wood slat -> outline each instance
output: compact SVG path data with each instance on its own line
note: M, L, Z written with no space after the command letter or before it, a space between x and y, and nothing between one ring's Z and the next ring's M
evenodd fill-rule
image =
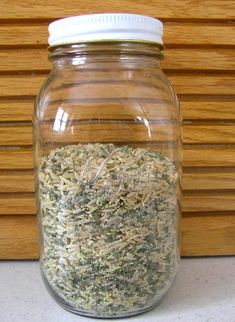
M207 46L214 45L235 45L235 25L228 22L229 23L191 23L181 21L177 22L164 22L164 42L166 45L203 45ZM0 41L0 46L25 46L32 45L36 46L41 45L45 46L45 51L48 41L48 23L34 24L26 23L28 24L12 24L0 25L0 32L1 36Z
M52 142L74 144L81 142L126 142L127 138L131 142L139 142L146 141L144 142L159 141L171 141L174 139L167 133L171 133L174 129L170 129L170 125L154 124L147 127L143 124L127 123L122 124L118 123L113 124L109 123L100 123L85 124L84 123L73 126L73 131L67 130L65 129L64 133L52 130L52 125L44 125L43 132L43 138L44 142ZM5 146L14 146L19 145L28 146L32 145L32 128L29 124L28 126L4 126L0 127L0 145ZM167 131L167 127L169 127L169 132Z
M80 124L74 127L73 134L71 134L69 130L60 135L55 131L51 131L51 126L45 126L44 136L48 133L47 137L49 142L51 140L57 142L69 142L73 143L80 142L114 141L121 142L126 142L126 135L128 135L129 141L137 142L142 141L161 140L166 141L172 139L165 134L167 130L167 125L150 125L151 133L151 137L148 136L147 128L143 125L129 124L122 124L121 128L119 124L99 123L101 124L92 123L94 124ZM193 144L197 143L204 144L235 144L235 126L233 125L222 124L218 125L187 125L189 124L183 126L183 142ZM32 129L30 125L26 126L4 126L0 127L0 146L15 146L19 145L27 146L32 145Z
M32 169L33 167L33 159L32 150L24 149L20 148L22 149L10 150L0 150L0 168L1 170L24 169Z
M235 62L234 57L235 53L235 49L188 49L168 48L165 52L165 59L162 63L163 69L181 70L235 70ZM1 71L23 71L28 70L32 71L39 70L50 70L52 66L48 59L48 54L45 48L42 49L38 48L33 49L2 49L0 52L0 60L5 62L1 67Z
M232 75L223 76L209 75L211 76L195 75L177 75L173 76L169 75L169 79L174 87L178 94L199 94L206 95L204 94L217 95L234 95L235 79Z
M197 94L234 95L235 79L232 75L223 76L209 75L211 76L195 75L179 75L181 74L173 76L169 75L169 79L172 83L176 90L177 94ZM19 75L15 76L0 76L0 96L34 96L38 94L40 88L46 77L44 76L30 76ZM100 90L102 89L97 87L97 97L102 97ZM83 98L87 98L86 95L90 94L89 90L86 94L83 87ZM116 92L123 97L123 93L116 88ZM109 95L109 92L106 92L106 97L112 97L114 94ZM106 85L106 91L107 89L107 83ZM97 98L95 96L91 98ZM30 86L27 85L30 83Z
M12 171L14 172L7 172L0 173L0 193L25 193L34 192L35 189L34 184L34 179L33 172L25 171L18 172Z
M72 1L56 0L35 2L34 0L24 0L24 6L17 0L11 0L6 2L5 2L1 9L0 18L4 19L43 18L56 18L66 16L75 15L76 13L83 14L88 14L96 12L123 12L138 13L148 15L156 16L160 18L174 18L220 19L229 19L234 18L235 5L233 0L228 0L224 1L218 0L201 0L197 1L183 0L179 1L173 0L168 0L167 5L160 0L152 0L147 2L142 0L138 0L134 2L131 0L115 0L111 2L106 2L102 3L102 6L98 6L97 3L91 0L79 0L79 9L76 9L76 4Z
M209 146L200 147L192 146L185 146L183 153L183 165L186 167L222 167L226 167L235 166L235 146L219 146L215 147Z
M229 192L231 191L227 191L213 192L214 191L204 192L184 192L183 196L182 209L184 213L202 212L225 211L233 211L235 208L235 204L234 191ZM11 194L7 195L0 195L0 215L19 215L34 214L36 213L35 206L35 198L33 194Z
M170 49L169 48L165 50L165 59L161 65L163 69L182 70L228 70L235 70L235 63L234 61L235 49L205 49L207 48L199 49L185 49L187 48L178 49L176 48Z
M0 120L1 122L22 121L30 121L33 119L32 118L34 99L29 99L31 100L6 100L0 101Z
M217 125L187 125L183 126L183 142L186 143L215 144L224 144L235 143L235 126L233 125L221 124Z
M35 214L36 212L35 203L35 199L33 195L27 195L21 194L23 195L17 194L19 195L3 194L5 195L0 195L0 215L9 215L13 214L14 215L22 215Z
M206 46L213 45L235 45L235 40L234 36L235 32L235 25L228 22L223 24L215 23L216 24L210 23L185 23L182 21L174 23L164 23L164 42L167 46L168 44L181 45L202 45Z
M13 46L17 45L18 46L33 45L35 46L40 45L44 45L46 51L46 47L48 42L48 23L31 24L29 23L21 25L13 24L0 25L0 32L1 36L0 41L0 46Z
M30 71L39 70L45 70L49 71L52 67L52 64L48 60L48 54L46 48L40 49L41 48L29 49L15 49L2 49L0 52L0 60L5 62L2 64L0 69L3 71L19 71L32 70Z
M186 212L221 211L230 211L234 209L234 205L235 201L234 196L234 192L224 191L219 192L206 192L202 194L200 193L192 192L190 193L184 192L183 201L183 211ZM0 214L7 215L16 214L20 215L29 214L35 214L35 201L33 195L23 194L18 194L14 195L6 195L0 196ZM21 178L22 185L25 187L25 191L30 189L23 183Z
M233 255L235 252L235 241L234 237L235 233L235 216L203 216L203 213L201 216L193 217L186 217L182 218L182 237L181 256L200 256L223 255ZM38 238L36 220L36 216L0 216L0 227L4 227L4 230L1 230L0 239L0 258L5 259L37 259L39 255Z
M38 235L36 221L36 216L0 216L0 259L35 259L39 257Z
M18 96L36 96L38 93L42 85L46 78L46 76L24 76L18 75L20 76L1 76L0 79L0 96L7 96L11 97Z
M183 172L182 183L183 190L220 190L235 189L235 169L230 170L226 170L226 167L219 170L211 168L207 168L202 170L193 168L188 172Z
M235 189L235 170L227 170L225 169L219 170L211 168L210 170L206 169L200 170L192 168L188 173L183 171L182 186L183 190L190 191L194 190L198 191L205 190L224 190ZM9 172L0 172L0 193L29 193L34 192L34 177L32 171L11 171Z
M186 167L235 167L235 147L213 146L214 147L208 146L204 147L196 146L185 146L183 153L183 166ZM31 149L24 149L20 148L17 150L0 150L0 170L11 170L18 169L22 170L27 169L32 169L33 165L33 160L32 153Z
M230 121L235 120L235 106L234 101L230 101L222 100L217 99L213 101L205 101L199 100L196 96L193 101L187 101L182 98L180 102L183 120L228 120Z
M3 126L1 127L0 128L0 145L10 146L13 145L21 145L25 146L28 145L32 145L32 127L30 126Z
M225 211L234 211L235 207L235 200L234 191L230 192L229 191L225 192L222 191L218 192L207 192L199 193L193 192L189 194L185 192L183 196L183 204L182 208L185 213L190 212L202 212Z
M180 103L181 106L182 116L184 120L235 120L235 105L233 100L216 100L212 101L208 100L202 100L196 97L195 96L194 100L185 100L182 97ZM30 99L10 100L4 100L0 101L0 119L2 122L27 121L31 121L33 112L34 98ZM94 109L97 109L97 105L88 103L86 104L80 105L79 110L80 119L86 119L90 117L94 117ZM106 119L110 119L114 116L110 112L109 103L101 104L100 102L99 106L102 106L102 113L101 118ZM154 116L154 104L151 104L151 116ZM126 118L126 115L118 114L119 119L123 117ZM118 110L114 112L116 116L120 107L117 103ZM155 116L159 115L159 111L156 110L156 114ZM146 104L144 104L144 108L146 109Z
M47 27L49 22L60 17L97 12L118 12L123 11L151 15L164 20L165 59L162 64L172 84L180 96L183 120L183 140L184 144L183 159L184 171L182 181L183 192L182 245L182 256L235 255L235 197L235 107L234 103L235 73L235 24L233 23L235 8L235 0L201 0L197 1L185 0L170 0L166 2L159 0L142 1L124 0L105 2L100 7L92 0L80 0L78 6L72 2L61 0L42 1L26 0L22 3L17 0L8 0L1 6L0 19L0 59L2 63L0 69L0 204L0 259L34 259L39 257L37 234L35 198L34 193L31 122L32 118L33 101L51 67L47 59ZM64 107L73 119L89 119L97 107L90 98L102 98L104 92L110 99L114 94L117 98L111 109L107 102L100 103L100 114L105 119L132 119L138 108L130 105L124 114L120 108L120 98L139 95L149 100L142 113L146 112L150 119L162 118L170 122L175 118L174 112L166 113L166 105L158 105L159 111L152 106L155 95L153 88L160 90L156 84L145 84L144 89L138 85L143 78L135 74L134 78L136 82L134 90L130 93L124 83L88 84L80 84L82 77L77 79L78 84L71 89L70 97L90 99L81 103L79 114L74 113L74 107L66 103ZM53 118L57 108L58 91L55 88L51 95L52 115L47 112L46 117ZM75 131L77 139L88 135L88 130L83 127L81 133ZM146 128L143 132L135 130L132 138L143 138ZM90 140L100 137L97 130ZM113 139L111 131L107 131L112 141ZM163 91L161 98L165 98Z
M223 190L217 191L213 191L197 191L191 192L184 191L183 196L182 209L185 214L190 213L196 212L197 213L202 212L233 211L235 207L234 191L229 191ZM6 194L7 190L4 194L0 194L0 215L15 215L36 214L35 202L35 198L33 193L29 194L20 193L12 194L14 193ZM34 191L32 187L27 188L24 183L25 191L28 190ZM23 181L23 177L19 179L21 183ZM15 188L14 190L20 190Z
M187 217L183 218L182 223L182 235L181 242L182 240L181 250L182 248L181 254L184 256L195 256L228 255L235 255L235 216L214 216L212 215L204 217L203 216L191 217Z

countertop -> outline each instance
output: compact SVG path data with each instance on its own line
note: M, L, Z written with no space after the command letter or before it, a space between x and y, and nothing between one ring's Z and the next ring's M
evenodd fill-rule
M177 321L182 322L235 322L235 257L221 257L219 258L199 258L183 259L181 262L180 270L173 287L165 298L163 302L158 308L154 310L135 317L123 319L123 321L140 322L173 322ZM40 277L39 269L39 265L37 261L1 261L0 266L0 322L64 322L111 321L109 320L93 319L75 315L64 310L56 304L47 292Z

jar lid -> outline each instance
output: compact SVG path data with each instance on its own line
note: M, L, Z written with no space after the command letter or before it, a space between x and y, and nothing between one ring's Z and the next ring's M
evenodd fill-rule
M48 41L50 46L75 43L86 42L109 41L121 41L144 42L163 44L162 38L163 34L163 25L161 21L157 19L143 15L120 13L105 13L103 14L99 14L83 15L61 19L53 22L49 26L49 32L50 36Z

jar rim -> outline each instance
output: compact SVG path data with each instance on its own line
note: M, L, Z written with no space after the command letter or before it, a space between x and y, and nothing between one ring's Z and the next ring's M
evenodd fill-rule
M150 41L139 40L127 39L120 39L118 40L96 40L98 41L93 40L80 42L71 42L73 43L68 42L60 43L61 44L50 45L46 48L48 48L48 51L52 51L57 48L62 47L68 46L83 45L98 45L105 44L109 45L113 44L130 43L137 44L150 45L157 46L160 50L161 52L164 48L164 45L161 43Z

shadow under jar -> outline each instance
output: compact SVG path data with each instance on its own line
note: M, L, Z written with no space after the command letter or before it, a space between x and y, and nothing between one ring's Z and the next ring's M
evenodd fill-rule
M43 279L50 293L62 307L77 314L94 317L122 317L134 315L156 307L172 284L175 277L179 261L180 184L181 168L181 138L180 133L181 121L177 98L171 86L160 68L160 61L162 57L162 23L158 20L140 15L124 14L98 14L63 19L50 24L49 57L53 64L53 68L36 101L34 119L34 147L37 206L41 245L40 265ZM81 30L86 30L85 36Z

